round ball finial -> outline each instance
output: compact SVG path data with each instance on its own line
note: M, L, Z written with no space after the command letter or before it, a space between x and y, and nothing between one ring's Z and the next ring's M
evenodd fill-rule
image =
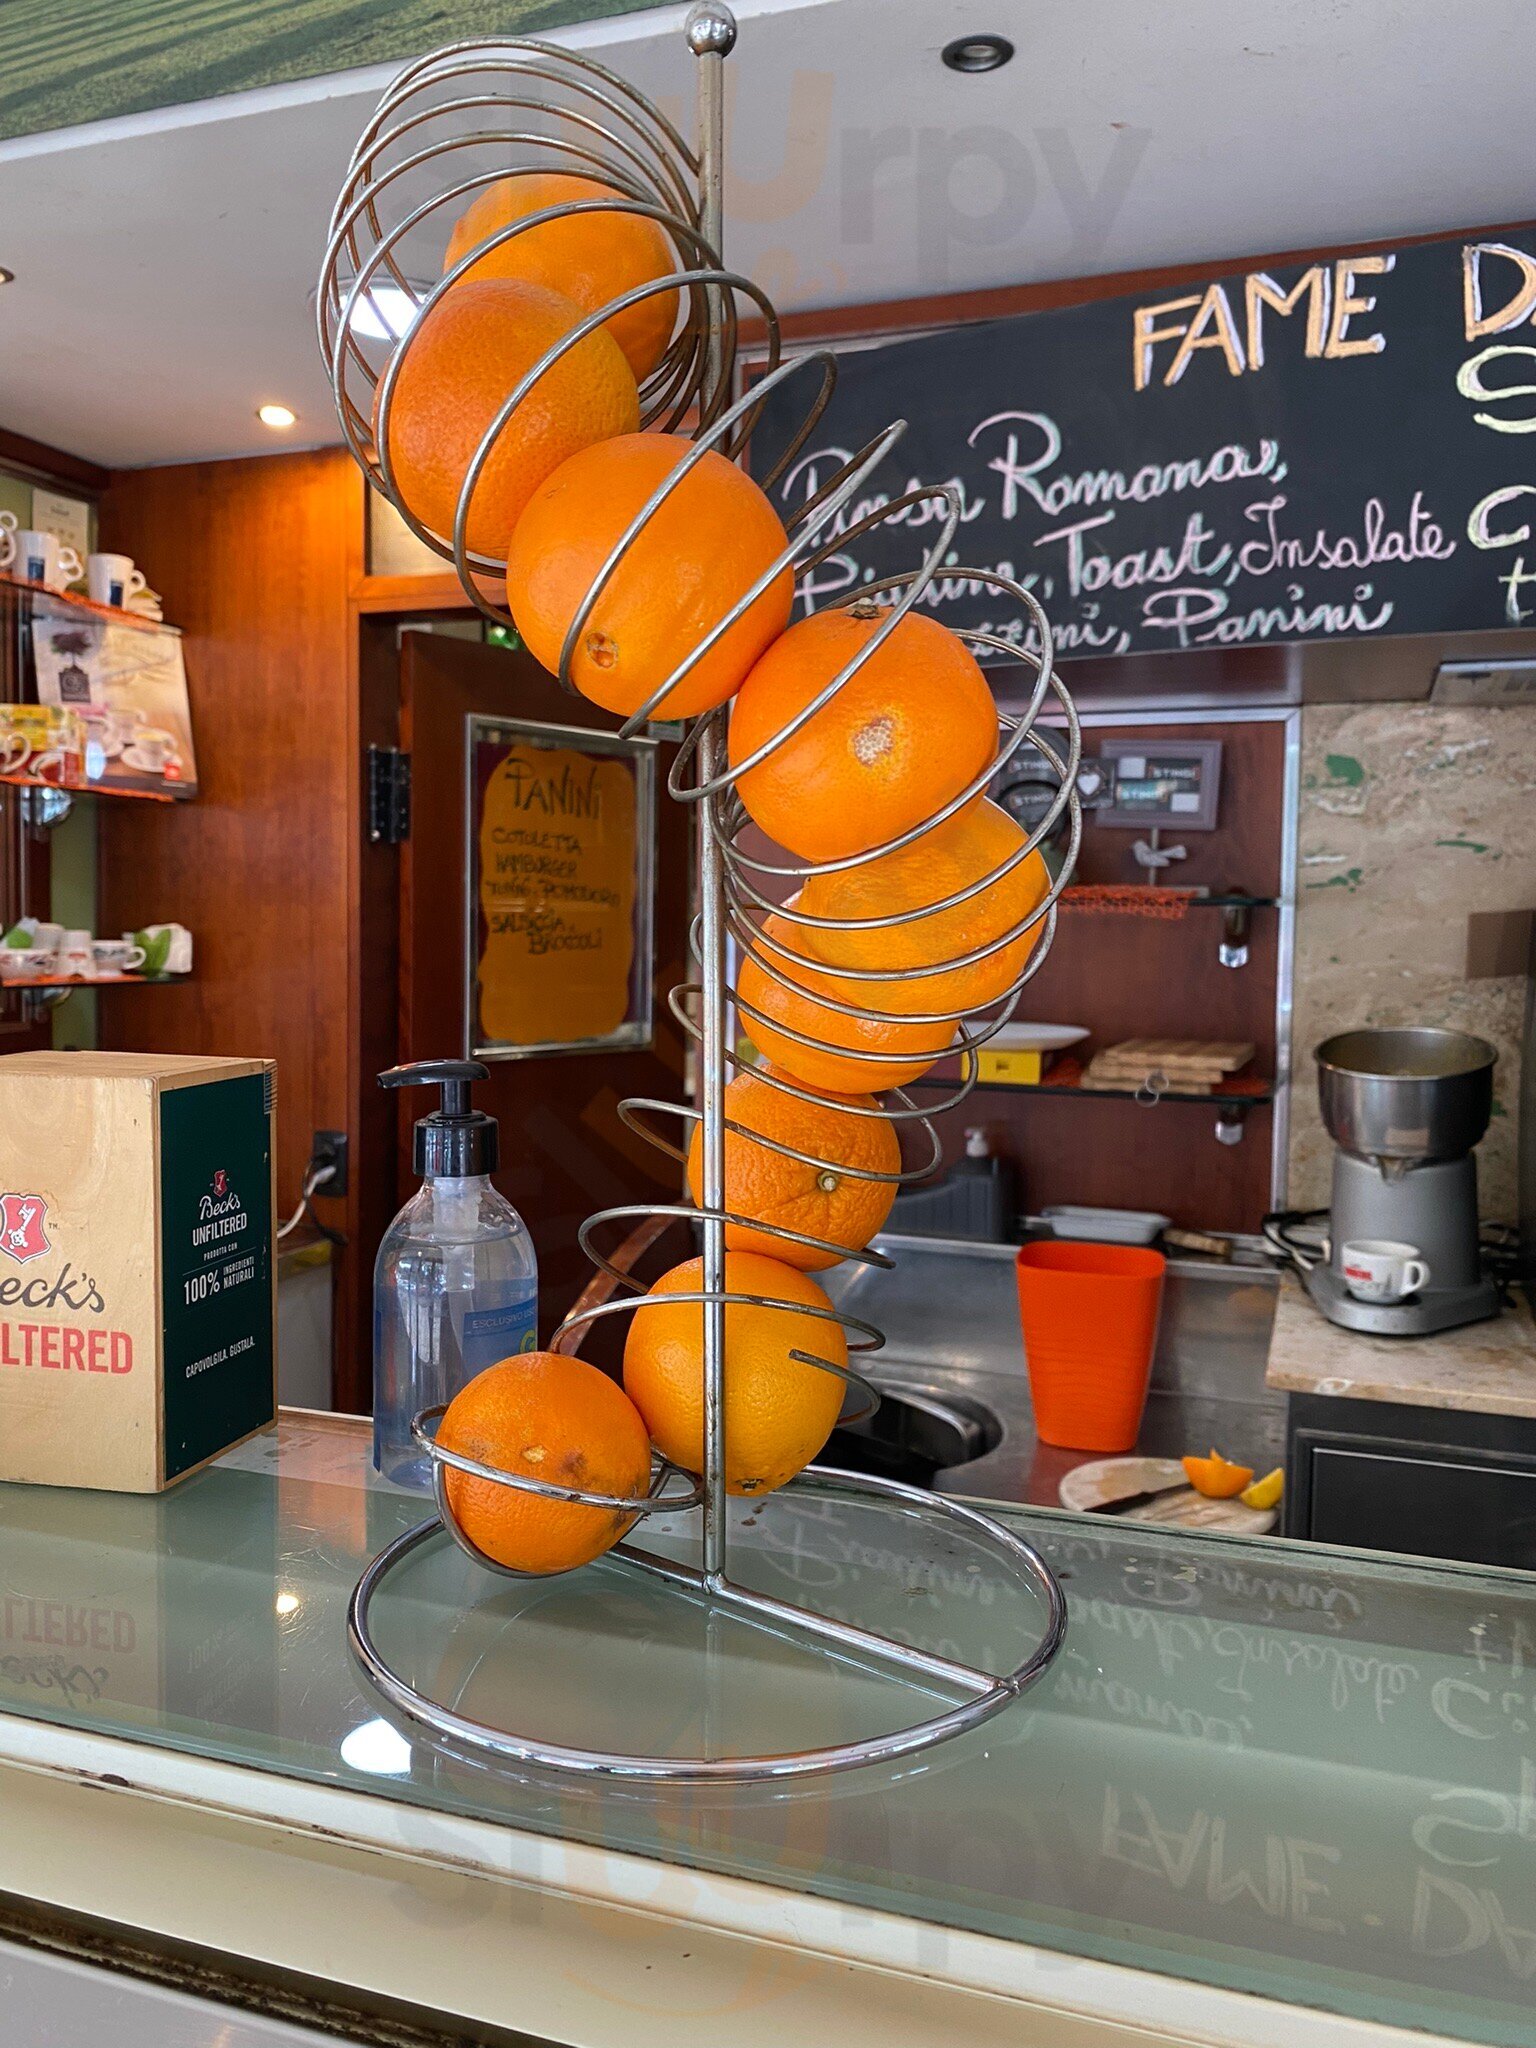
M697 0L686 18L685 33L689 48L697 57L709 54L728 55L734 46L737 36L737 24L731 10L717 0Z

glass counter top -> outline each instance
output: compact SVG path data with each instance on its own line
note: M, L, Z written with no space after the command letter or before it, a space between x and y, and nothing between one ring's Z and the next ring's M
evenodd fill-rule
M1530 2044L1536 1966L1536 1579L1234 1538L1174 1535L1047 1512L997 1511L1039 1545L1064 1580L1072 1614L1064 1651L1037 1688L986 1726L903 1765L771 1788L585 1785L480 1768L401 1734L353 1666L345 1642L346 1601L367 1558L423 1516L426 1504L375 1481L365 1423L292 1414L268 1434L160 1499L0 1486L0 1712L282 1774L1076 1954L1475 2041ZM441 1540L408 1561L374 1608L381 1649L418 1684L480 1719L597 1747L721 1752L806 1746L914 1718L911 1696L797 1644L725 1621L608 1561L566 1579L523 1585L490 1578ZM743 1506L732 1564L748 1582L956 1657L1004 1668L1039 1636L1032 1598L999 1578L967 1541L852 1500L789 1495ZM660 1548L688 1543L682 1524L646 1536Z

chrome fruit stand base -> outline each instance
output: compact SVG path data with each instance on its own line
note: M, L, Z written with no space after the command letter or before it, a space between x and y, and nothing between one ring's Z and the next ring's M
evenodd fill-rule
M890 1519L885 1548L915 1526L977 1546L1041 1615L1038 1639L1003 1673L939 1655L751 1589L729 1574L725 1380L728 1303L820 1316L855 1333L854 1348L877 1349L881 1332L849 1315L727 1289L724 1157L729 1050L726 1009L733 999L748 1027L759 1014L728 985L728 945L785 988L793 954L761 929L769 913L795 929L887 927L958 907L1033 856L1064 812L1071 826L1068 858L1030 914L1002 936L931 969L837 969L839 983L907 981L971 966L1032 935L1022 970L984 1018L967 1020L953 1044L963 1075L943 1109L961 1102L976 1080L976 1048L1012 1016L1022 988L1044 962L1081 831L1074 784L1080 745L1076 714L1054 671L1050 626L1034 597L998 572L956 567L950 556L961 508L951 487L918 487L864 512L859 493L905 429L898 421L850 459L790 524L787 549L621 729L637 733L679 681L781 575L811 568L871 527L919 509L938 534L915 573L859 588L846 602L879 626L806 710L746 761L727 769L725 708L694 719L668 777L673 799L697 805L697 983L671 993L671 1010L699 1048L698 1107L632 1098L618 1112L629 1127L679 1162L686 1153L650 1128L658 1114L701 1126L701 1201L610 1209L588 1219L580 1240L601 1273L551 1345L570 1351L597 1317L634 1312L646 1293L629 1273L633 1250L679 1219L698 1228L703 1284L667 1301L699 1304L703 1321L705 1456L700 1480L659 1461L648 1494L628 1499L566 1488L485 1465L436 1444L437 1409L416 1418L416 1437L432 1460L437 1514L393 1541L362 1574L349 1607L350 1646L375 1689L405 1722L479 1759L592 1779L753 1783L808 1777L906 1758L978 1726L1016 1701L1050 1667L1066 1631L1066 1601L1054 1574L1029 1542L971 1506L887 1480L811 1467L778 1492L870 1504ZM453 561L470 602L492 620L509 622L490 594L506 565L468 549L470 506L493 446L522 399L559 357L612 315L656 292L677 292L688 316L641 390L641 427L690 432L695 447L641 510L609 557L567 633L559 669L564 685L588 619L628 547L708 449L739 455L768 390L797 375L818 386L802 426L765 481L770 489L806 443L830 395L837 364L826 352L781 362L776 315L761 291L721 263L724 62L737 33L727 8L701 3L689 13L685 35L698 64L699 143L694 152L649 102L591 58L518 38L456 44L406 69L390 88L361 139L336 208L316 305L343 430L361 466L423 541ZM638 1754L531 1739L466 1716L415 1687L379 1649L373 1604L397 1569L444 1533L485 1571L540 1584L485 1557L454 1519L446 1480L450 1470L556 1500L607 1508L632 1520L696 1510L701 1519L698 1563L675 1561L625 1539L605 1558L716 1613L900 1685L932 1708L889 1733L777 1754ZM617 210L656 222L671 239L679 267L584 317L510 391L468 468L451 534L431 532L402 503L389 462L389 413L400 365L425 315L486 250L483 242L428 290L408 274L424 228L509 174L553 168L595 177L614 197L566 201L515 220L487 240L494 247L564 214ZM735 786L845 686L941 574L983 587L1016 615L1018 632L961 631L966 644L1020 661L1036 678L1024 712L999 718L1001 741L981 775L914 829L866 853L824 863L773 864L737 844L748 818ZM1029 842L983 880L900 918L831 920L800 913L757 887L845 870L907 846L984 794L1000 766L1030 744L1060 777L1060 793ZM837 1172L889 1183L925 1179L942 1156L931 1117L898 1088L885 1108L847 1110L911 1124L928 1138L926 1159L890 1175L839 1163ZM739 294L762 323L766 339L761 376L733 403ZM840 1377L864 1396L854 1421L879 1403L867 1380L836 1360L796 1349L789 1358ZM594 1237L614 1221L636 1224L626 1248L605 1255ZM854 1020L882 1020L882 1013L829 994L817 1003ZM788 1076L754 1067L766 1084L810 1103L821 1099ZM846 1257L841 1247L757 1222L753 1228ZM952 1016L903 1010L907 1021L953 1031ZM792 1159L830 1165L774 1140L758 1139ZM1051 738L1036 725L1048 697L1055 698ZM814 1048L824 1042L784 1026L780 1034ZM886 1267L880 1252L850 1255Z

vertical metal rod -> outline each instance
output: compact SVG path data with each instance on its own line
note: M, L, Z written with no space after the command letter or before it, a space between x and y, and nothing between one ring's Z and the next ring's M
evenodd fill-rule
M725 1289L724 1200L724 1123L726 983L725 958L724 864L711 801L699 803L698 839L701 976L701 1082L703 1293L717 1297L703 1303L705 1449L702 1548L702 1566L707 1583L716 1584L725 1573L727 1523L724 1362L725 1344ZM719 712L711 713L699 749L700 775L707 779L720 771L723 749Z
M723 260L724 168L724 60L734 46L738 29L729 9L710 0L699 0L687 17L685 32L689 46L699 61L697 84L697 114L701 232L717 259ZM712 285L704 288L708 313L701 409L702 424L708 426L729 401L729 394L720 389L723 361L724 296L729 287Z
M710 801L698 804L698 867L701 988L701 1085L703 1293L720 1297L725 1289L724 1202L724 1114L726 1009L724 861ZM734 19L726 8L702 0L689 13L685 35L698 61L698 137L701 231L718 257L723 219L723 65L737 34ZM703 1304L704 1388L704 1476L702 1568L706 1583L717 1586L726 1575L727 1525L724 1358L725 1305L718 1297ZM722 402L723 343L721 309L710 300L704 391L705 417ZM699 773L706 784L723 770L723 713L709 714L698 751Z

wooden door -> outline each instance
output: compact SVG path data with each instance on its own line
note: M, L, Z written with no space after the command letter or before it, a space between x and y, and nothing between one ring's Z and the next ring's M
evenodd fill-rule
M672 749L658 749L651 990L653 1036L649 1048L535 1055L488 1061L492 1077L476 1088L478 1104L501 1121L501 1164L495 1182L520 1211L534 1236L540 1271L539 1337L545 1342L592 1274L576 1240L579 1224L593 1210L626 1203L676 1200L681 1169L618 1122L617 1103L628 1094L682 1100L685 1039L667 1009L667 991L686 977L689 817L664 791ZM401 850L399 1060L471 1055L467 852L471 779L468 767L468 721L480 714L612 733L616 721L563 689L527 655L449 636L416 632L401 636L401 744L411 755L411 830ZM410 1188L409 1124L433 1106L430 1090L401 1096L401 1193ZM611 1318L582 1349L596 1359L614 1359L622 1333ZM618 1225L604 1244L610 1249L628 1226Z

